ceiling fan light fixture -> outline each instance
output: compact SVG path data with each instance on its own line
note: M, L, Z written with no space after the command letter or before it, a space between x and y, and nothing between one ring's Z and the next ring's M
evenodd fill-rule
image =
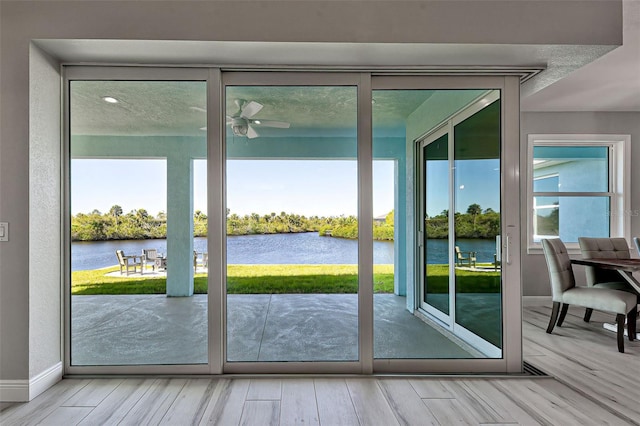
M232 130L235 135L238 136L247 136L248 126L241 124L235 124L235 122L232 126Z

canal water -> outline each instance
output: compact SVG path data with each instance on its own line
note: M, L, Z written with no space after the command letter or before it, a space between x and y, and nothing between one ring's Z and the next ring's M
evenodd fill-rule
M273 234L263 235L227 236L227 260L229 264L357 264L358 241L331 237L322 237L315 233ZM133 240L82 242L73 242L71 249L72 271L103 268L117 264L115 250L122 249L126 255L140 254L143 249L157 249L159 253L167 254L165 238L155 240ZM458 240L461 251L476 251L478 262L492 262L495 251L495 240ZM428 240L427 244L430 262L440 264L448 263L448 240ZM387 241L374 241L374 264L394 264L394 243ZM199 252L208 252L206 238L194 238L194 249Z

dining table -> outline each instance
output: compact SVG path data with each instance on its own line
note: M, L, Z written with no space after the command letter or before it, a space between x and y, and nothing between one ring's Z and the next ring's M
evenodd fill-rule
M640 293L640 282L633 276L633 272L640 272L640 259L596 258L590 259L572 259L571 263L579 265L595 267L603 269L615 270L619 272L623 279L633 287L636 291Z

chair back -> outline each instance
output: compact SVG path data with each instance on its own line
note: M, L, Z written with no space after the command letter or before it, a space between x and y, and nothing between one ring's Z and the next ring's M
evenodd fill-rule
M640 237L634 237L633 240L634 242L639 255L640 255Z
M123 251L121 250L116 250L116 254L118 261L119 265L124 266L125 266L124 255Z
M630 252L629 247L625 238L618 237L614 238L603 238L579 237L579 241L582 257L585 259L604 258L609 259L630 259ZM624 280L617 271L587 266L585 269L587 285L592 286L599 283L612 282L624 282Z
M155 261L157 258L157 249L142 249L142 253L145 257L146 260L150 260Z
M543 239L542 244L546 262L548 267L553 301L562 301L562 294L566 291L575 287L575 278L573 272L572 266L565 244L558 238L552 239Z
M463 257L460 250L458 246L455 246L455 252L457 259L462 260L463 258Z

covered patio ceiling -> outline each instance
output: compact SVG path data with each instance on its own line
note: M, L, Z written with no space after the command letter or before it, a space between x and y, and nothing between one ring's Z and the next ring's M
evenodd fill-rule
M206 85L201 82L131 81L73 81L71 93L71 133L75 135L109 135L206 136ZM236 100L254 101L264 106L253 118L290 122L289 130L260 127L260 134L266 136L302 136L320 131L324 134L352 133L356 126L357 96L355 87L297 86L271 87L236 86L227 88L226 115L235 115L238 111ZM433 94L432 90L408 91L375 91L374 96L374 124L375 128L402 134L407 117ZM115 98L117 103L105 102L106 97Z

